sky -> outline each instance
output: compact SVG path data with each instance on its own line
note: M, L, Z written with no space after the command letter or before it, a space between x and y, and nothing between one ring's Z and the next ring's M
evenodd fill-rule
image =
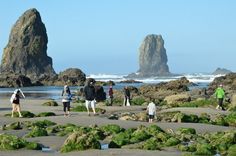
M168 65L171 73L181 73L212 72L218 67L226 68L232 71L236 71L236 1L232 0L129 0L6 0L0 2L0 55L2 56L3 49L7 45L11 28L18 18L27 10L31 8L36 8L40 13L42 20L46 27L48 38L48 46L47 55L53 58L53 67L57 73L71 67L75 68L79 68L87 74L126 74L136 72L139 68L138 60L139 54L139 48L142 42L147 35L152 34L162 35L165 42L165 46L168 58Z

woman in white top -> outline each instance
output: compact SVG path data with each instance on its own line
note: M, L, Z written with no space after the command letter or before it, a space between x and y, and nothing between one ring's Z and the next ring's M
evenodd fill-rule
M64 114L64 116L69 116L70 110L70 103L72 95L71 94L69 87L66 85L65 85L63 90L62 93L62 99Z

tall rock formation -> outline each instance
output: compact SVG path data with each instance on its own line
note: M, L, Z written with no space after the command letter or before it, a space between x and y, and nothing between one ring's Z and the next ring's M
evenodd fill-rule
M152 34L145 37L145 38L139 49L139 65L140 67L139 72L139 76L142 77L159 76L163 76L170 75L169 68L167 64L168 59L167 58L166 50L164 47L164 40L163 40L161 35L156 35Z
M29 9L20 17L14 25L12 29L9 37L9 41L7 45L4 49L1 66L1 73L10 73L21 74L29 77L33 80L37 79L40 75L44 75L53 76L56 74L52 66L52 58L47 55L47 47L48 39L45 26L41 19L39 12L35 9Z

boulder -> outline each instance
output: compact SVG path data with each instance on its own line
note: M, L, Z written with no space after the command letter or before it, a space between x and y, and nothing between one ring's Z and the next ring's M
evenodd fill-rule
M66 71L61 72L58 74L58 78L56 84L58 83L62 85L66 84L69 85L73 85L71 86L76 85L83 86L86 80L86 76L84 72L81 70L77 68L69 68L65 70Z
M65 141L61 149L61 152L79 151L81 150L94 149L101 149L101 146L98 140L92 135L86 134L82 134L79 132L75 132L70 135L69 136Z
M32 83L30 78L26 76L20 74L8 73L4 72L6 73L1 73L0 76L0 85L1 89L3 86L4 88L7 87L15 87L13 88L25 87L32 86Z
M52 66L52 58L47 55L47 47L48 39L45 26L41 19L40 13L34 8L28 10L17 20L12 29L9 37L9 41L3 52L1 67L1 72L7 73L11 72L24 75L34 80L38 78L41 74L45 74L50 76L54 76L55 72Z
M170 106L178 104L178 103L189 102L191 101L191 97L186 93L181 93L183 94L172 95L165 97L164 101L166 101L169 106L170 104Z

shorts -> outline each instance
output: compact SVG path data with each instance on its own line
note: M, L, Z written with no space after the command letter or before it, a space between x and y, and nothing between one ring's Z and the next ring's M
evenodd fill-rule
M149 115L149 119L154 119L154 115Z

